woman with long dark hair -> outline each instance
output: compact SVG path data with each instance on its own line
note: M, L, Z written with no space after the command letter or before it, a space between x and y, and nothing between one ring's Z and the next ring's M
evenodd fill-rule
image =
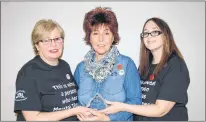
M188 116L187 109L186 105L188 101L187 91L190 81L189 73L185 62L182 55L179 50L175 43L172 33L167 23L161 19L157 18L149 18L145 23L141 35L140 59L139 72L141 78L142 100L142 105L131 105L123 103L106 101L106 103L112 105L107 108L101 111L102 112L108 114L115 113L121 111L125 111L130 112L136 114L134 120L147 121L153 120L158 121L164 120L165 121L171 121L173 120L184 121L188 120Z

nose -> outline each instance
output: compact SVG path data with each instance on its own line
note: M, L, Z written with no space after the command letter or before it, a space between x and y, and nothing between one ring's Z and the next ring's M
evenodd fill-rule
M56 46L56 43L54 39L51 40L51 45L54 46Z
M152 37L151 33L149 33L147 38L152 38Z
M103 41L103 37L102 33L99 37L99 41L102 42Z
M147 38L146 36L145 40L147 40L147 42L151 40L151 38L154 38L150 35L152 34L149 34Z

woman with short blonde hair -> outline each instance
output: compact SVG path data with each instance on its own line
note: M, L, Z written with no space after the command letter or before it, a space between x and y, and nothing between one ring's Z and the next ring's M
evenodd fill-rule
M56 22L52 20L45 20L45 19L37 22L32 32L32 43L34 51L36 56L25 64L18 73L16 81L16 86L15 105L14 110L17 115L17 120L20 121L56 121L61 120L74 121L78 120L76 114L80 112L89 110L88 108L82 107L77 107L78 104L77 99L77 87L68 63L60 58L61 58L63 52L64 42L64 31L60 25Z

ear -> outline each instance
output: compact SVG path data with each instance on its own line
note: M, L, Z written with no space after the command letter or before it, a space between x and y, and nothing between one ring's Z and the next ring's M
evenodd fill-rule
M39 50L39 45L37 44L35 44L35 46L37 50L38 52Z
M116 43L115 42L115 39L113 35L112 44Z

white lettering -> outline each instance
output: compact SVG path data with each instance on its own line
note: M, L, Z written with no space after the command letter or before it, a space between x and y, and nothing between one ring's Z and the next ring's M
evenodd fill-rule
M142 94L142 99L146 99L146 95L144 94Z
M75 84L73 83L68 83L67 86L70 87L75 86Z
M143 91L147 91L148 93L149 89L150 88L145 87L141 87L142 92Z
M155 86L156 82L157 81L141 81L141 82L142 85L147 84L145 85Z
M62 104L65 104L70 102L70 97L69 99L67 98L63 100L62 99Z

